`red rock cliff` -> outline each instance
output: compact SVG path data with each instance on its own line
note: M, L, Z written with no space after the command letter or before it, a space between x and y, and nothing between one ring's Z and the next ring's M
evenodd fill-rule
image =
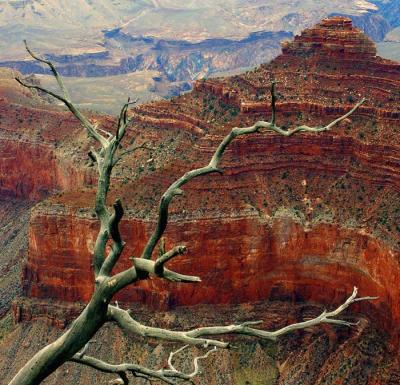
M75 189L79 186L89 185L93 183L92 171L82 168L83 163L81 154L73 154L73 148L80 147L83 154L87 145L78 144L84 141L85 136L82 131L76 118L52 105L38 95L31 92L18 84L13 77L22 75L10 70L0 69L0 196L7 196L37 200L55 192ZM108 120L104 116L103 121Z
M398 342L400 313L398 283L400 279L400 166L399 145L400 65L377 57L373 44L342 17L322 22L283 47L283 54L269 64L242 75L198 82L193 92L170 101L151 103L134 109L135 126L130 130L128 141L134 137L151 142L154 148L149 162L140 154L133 154L116 169L112 197L121 197L127 211L121 226L126 245L121 267L129 265L128 256L139 254L153 226L158 198L169 183L188 169L205 164L223 136L233 126L253 124L255 120L269 118L269 86L271 78L276 80L278 93L278 123L287 126L302 122L311 125L325 124L347 111L362 96L369 100L356 114L329 133L285 138L272 134L260 134L236 140L226 152L222 166L226 173L197 180L185 187L185 197L173 203L166 238L167 246L186 243L189 252L172 263L178 272L201 275L202 285L173 285L154 279L126 289L117 299L130 303L138 301L159 309L173 308L178 305L223 304L272 300L313 301L331 306L342 301L356 284L363 295L378 295L379 299L360 308L376 325L389 333L393 342ZM29 256L24 271L24 294L32 299L49 299L71 302L86 302L93 288L90 255L98 226L91 209L93 198L91 170L82 164L83 154L73 159L74 150L84 138L78 135L71 140L69 115L54 111L62 123L57 130L39 130L38 135L48 134L50 146L32 143L31 125L21 136L30 140L29 151L15 141L9 130L4 134L12 145L0 163L3 174L2 190L17 194L18 162L29 170L21 195L38 196L42 185L33 175L42 174L46 193L58 189L69 190L44 201L32 211L29 235ZM346 355L353 357L360 353L356 344L341 348L324 365L323 371L342 373L340 364ZM30 312L29 305L13 307L20 321L51 310L45 306ZM290 371L296 362L282 369L281 380L292 378L299 384L310 384L311 379L294 377ZM370 384L383 384L389 365L364 380ZM357 373L327 383L341 384L346 377L358 385ZM16 165L9 159L19 145L21 154ZM330 348L340 337L328 332ZM80 163L76 176L69 177L69 171ZM8 120L7 128L17 114L5 114ZM14 111L29 111L13 104Z
M364 293L381 295L374 309L382 311L382 323L388 327L397 323L400 315L396 305L400 299L395 282L400 278L399 257L399 194L400 190L398 144L400 85L400 66L376 57L373 44L342 17L324 21L287 44L282 55L269 64L249 73L230 78L199 82L192 93L168 102L158 102L136 108L134 114L137 123L131 135L142 132L145 137L160 143L152 155L151 168L133 157L126 163L139 167L134 184L128 184L131 171L127 165L116 171L119 179L114 194L122 197L129 212L123 226L127 243L126 256L139 253L153 223L156 198L171 180L186 170L189 164L195 166L205 163L221 138L233 125L248 124L266 114L270 78L277 79L279 95L278 119L281 124L293 124L304 121L310 124L325 124L350 108L351 104L362 95L370 99L362 109L333 132L322 135L299 135L291 139L265 134L239 140L227 152L223 166L227 175L195 182L186 188L186 198L175 203L167 236L168 245L183 242L189 245L189 254L176 262L180 270L187 272L197 271L205 280L201 290L194 286L167 287L165 283L153 280L124 292L121 298L127 301L140 300L158 307L165 307L182 304L241 302L277 298L285 298L339 302L355 283ZM25 270L25 289L28 296L73 301L88 300L92 289L89 256L97 226L90 215L91 191L69 194L51 199L33 212L30 233L30 255Z
M271 79L277 80L278 100L278 123L286 126L303 122L309 124L325 124L347 110L362 96L369 98L366 105L332 132L321 135L301 135L288 139L267 133L237 140L227 152L224 162L225 175L206 178L185 187L186 197L174 203L166 240L168 246L184 243L188 245L189 253L173 262L178 271L201 275L203 285L169 285L158 280L151 280L123 291L119 299L128 302L139 301L158 308L205 303L224 303L272 300L311 301L328 304L340 303L356 284L362 294L379 295L379 300L361 309L397 338L398 332L400 291L396 288L400 277L399 254L400 192L399 165L400 65L375 57L374 45L345 19L335 18L306 31L283 48L283 54L268 65L240 76L198 82L193 92L168 102L156 102L134 109L135 125L128 135L152 142L155 148L150 164L134 154L116 170L114 196L120 196L128 210L121 228L127 245L122 263L126 266L130 255L138 255L154 223L155 207L162 190L176 177L188 169L205 163L225 133L233 126L250 124L269 115L269 84ZM73 118L57 110L47 111L4 99L2 109L1 193L36 198L58 190L69 191L37 206L31 214L29 257L24 270L24 292L28 297L70 301L87 301L92 291L92 275L89 258L98 226L90 209L93 197L92 191L80 189L93 183L92 170L84 166L85 145L74 160L75 149L85 140ZM20 318L30 318L25 308ZM21 168L25 176L21 181Z

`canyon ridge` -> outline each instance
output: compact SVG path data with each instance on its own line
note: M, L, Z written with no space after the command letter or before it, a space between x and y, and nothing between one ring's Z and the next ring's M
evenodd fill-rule
M204 177L185 186L185 196L173 203L165 240L167 247L185 243L189 251L170 264L180 272L201 275L202 286L171 284L153 279L128 288L116 298L122 306L131 307L140 319L163 326L180 327L253 319L264 319L263 328L273 329L317 314L324 307L336 306L358 285L361 295L379 295L378 300L356 306L345 316L360 323L348 330L329 326L287 337L275 344L245 341L237 353L224 352L219 363L206 362L207 374L197 380L199 384L361 384L378 385L399 383L400 258L400 175L399 170L400 64L378 57L374 43L354 26L349 18L337 16L322 21L282 45L282 54L270 62L240 75L196 81L191 92L167 101L157 101L132 108L133 123L126 142L148 143L152 151L132 154L115 169L111 197L120 197L127 211L120 228L126 243L121 265L129 266L129 257L139 254L154 225L158 200L165 188L185 171L206 164L217 145L233 126L249 126L259 119L270 119L270 83L277 81L277 123L287 128L296 124L323 125L348 111L363 96L368 101L334 130L319 135L302 134L288 139L268 132L237 139L226 152L222 165L225 174ZM0 365L2 378L9 379L33 351L68 325L91 295L93 275L90 258L98 225L92 206L96 175L86 155L90 144L75 118L40 95L19 87L13 79L15 71L4 69L0 71L0 178L1 216L4 227L0 270L12 278L0 288L1 333L0 354L6 358ZM110 359L117 359L125 351L148 365L162 365L168 347L139 340L131 342L116 332L112 336L101 333L92 348ZM95 373L68 365L50 377L45 384L57 384L62 379L72 384L89 384L99 379ZM90 113L90 119L111 128L115 117ZM23 260L20 286L16 265ZM27 218L30 212L29 225L14 218Z

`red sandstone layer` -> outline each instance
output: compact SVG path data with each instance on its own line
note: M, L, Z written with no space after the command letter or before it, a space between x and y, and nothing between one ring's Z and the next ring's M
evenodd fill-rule
M286 300L277 313L288 316L278 322L274 310L263 311L243 304L245 317L266 319L266 328L306 318L316 312L292 310L291 302L315 301L330 307L342 301L355 285L359 286L361 295L379 295L379 300L354 308L375 321L371 324L390 332L393 342L398 342L400 258L399 224L400 220L399 139L400 65L377 58L372 44L344 19L323 22L284 47L284 54L268 65L240 76L197 83L194 92L168 102L153 103L134 109L135 125L130 131L127 143L136 136L155 147L149 155L134 154L116 169L112 197L122 197L127 214L122 223L122 234L127 243L121 267L129 265L128 256L139 254L153 226L157 199L168 183L188 169L206 163L221 138L232 126L253 124L256 119L268 119L270 78L278 80L278 123L286 126L302 122L315 125L327 124L364 96L370 100L359 112L330 133L319 135L299 135L290 139L264 134L237 140L225 154L223 166L225 173L196 181L185 188L186 197L176 201L171 208L171 221L166 234L167 247L186 243L189 252L170 264L179 272L201 275L202 285L171 285L154 278L126 290L117 299L128 303L139 302L161 309L184 305ZM4 92L1 107L0 193L35 198L57 191L68 191L37 206L32 213L29 238L29 258L24 270L24 293L33 299L14 305L15 319L22 321L46 315L52 324L63 327L62 318L70 319L76 308L72 306L59 313L51 301L86 302L91 295L93 275L90 264L90 256L98 226L92 211L93 191L81 188L93 185L92 169L85 165L86 141L74 119L65 113L34 108ZM293 342L284 354L279 353L276 364L282 384L355 384L382 385L398 381L395 353L388 350L386 340L362 319L360 327L350 331L326 329L317 336L307 335L297 344L307 349L295 349ZM265 356L256 349L255 361ZM21 170L25 170L23 180L19 179ZM166 315L165 319L175 319L174 315ZM193 319L189 319L187 326L193 326Z
M121 299L130 302L138 300L160 308L183 304L240 302L283 298L339 303L354 285L359 285L362 293L381 296L370 313L379 314L379 322L395 335L399 314L397 304L400 299L395 285L400 277L399 258L399 139L400 65L377 58L370 42L344 19L324 22L297 38L284 49L284 53L270 64L243 75L197 83L194 92L168 102L158 102L136 108L134 112L135 124L128 139L140 135L154 145L150 164L134 154L115 171L118 181L111 195L122 197L128 214L122 225L126 242L125 263L129 254L138 255L151 228L158 196L171 181L189 168L205 164L221 138L232 126L253 124L255 120L268 118L269 84L272 78L278 81L278 123L287 126L302 122L315 125L325 124L346 111L361 97L370 98L365 106L329 134L297 136L289 139L267 134L256 135L233 143L224 159L225 176L215 176L195 182L185 188L187 197L174 204L166 239L169 246L186 242L189 253L175 262L178 271L202 275L204 286L172 285L154 279L121 293ZM97 227L89 209L93 195L89 192L77 191L52 199L33 212L30 233L30 255L25 270L25 292L28 296L73 301L86 301L93 290L89 256ZM87 169L82 168L74 178L47 182L54 188L68 189L85 184ZM57 148L57 162L50 163L49 170L59 167L59 161L73 154L68 136L63 136ZM6 187L10 192L16 183L11 177ZM35 184L30 191L38 191Z

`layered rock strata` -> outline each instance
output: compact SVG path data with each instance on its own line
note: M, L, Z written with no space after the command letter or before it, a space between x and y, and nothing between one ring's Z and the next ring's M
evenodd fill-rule
M82 159L88 146L85 142L85 137L76 118L52 104L40 95L21 86L15 81L14 77L22 77L21 73L0 69L0 196L14 197L31 200L37 200L56 192L71 190L81 186L93 184L93 175L92 170L82 167L84 163ZM90 116L94 119L99 119L106 125L112 122L111 118ZM29 78L29 82L37 82L36 78ZM81 150L77 153L73 148Z
M269 119L269 90L271 78L277 81L277 123L287 128L296 124L324 125L347 111L362 97L369 99L364 106L330 132L318 135L302 134L287 138L270 133L261 133L235 140L225 154L223 163L224 175L209 176L185 185L185 196L172 203L170 221L165 237L167 247L186 243L189 252L170 263L178 271L202 276L202 285L172 285L153 278L123 291L117 299L127 304L140 302L157 309L173 309L180 305L225 304L259 301L317 302L331 307L341 302L356 284L362 295L379 295L379 300L354 307L354 311L367 315L373 325L389 335L388 339L395 347L398 342L398 330L400 292L397 288L400 275L400 212L399 147L400 65L377 57L372 44L343 17L324 21L284 46L284 53L269 64L247 73L233 77L198 82L193 92L167 102L154 102L134 109L135 124L130 130L127 143L136 137L152 144L151 154L131 154L116 170L110 202L116 197L121 197L127 212L121 226L126 245L120 268L129 266L129 256L140 254L146 240L155 224L157 201L168 184L189 169L206 164L218 144L231 127L250 125L259 119ZM73 191L53 196L32 210L29 238L29 257L24 270L24 294L32 298L72 302L88 300L93 289L90 256L98 226L92 210L94 177L89 184L82 182L89 169L82 166L75 177L64 183ZM342 354L353 354L353 347L347 345L339 352L335 352L324 370L339 369ZM295 361L288 368L281 368L283 378L297 378L299 384L324 383L315 378L293 376L290 368L296 367ZM19 320L30 319L35 313L25 304L14 308ZM387 371L365 374L369 384L383 384ZM73 148L65 137L58 145L56 154L74 154ZM356 377L349 374L349 383L358 383ZM326 383L343 383L333 378ZM364 369L367 361L357 361ZM375 333L366 331L367 340ZM328 345L340 336L334 334ZM390 376L394 368L386 366Z
M395 305L399 297L394 288L399 272L398 200L400 186L397 130L399 110L395 106L400 98L400 80L392 75L400 72L400 65L375 57L373 44L344 18L335 17L307 30L284 49L284 53L269 65L244 75L198 83L194 92L169 102L158 102L136 108L134 112L135 126L130 135L142 132L144 138L159 142L150 161L138 166L137 158L132 158L116 173L119 178L113 194L122 196L129 214L122 227L127 241L126 256L138 254L153 225L157 197L165 186L186 169L189 163L194 167L205 163L230 126L249 124L264 115L261 110L244 106L253 100L268 99L267 92L271 78L278 80L278 121L288 125L304 120L309 124L325 124L350 108L351 103L332 96L333 83L321 86L322 79L331 74L337 78L336 91L347 99L346 91L352 86L352 94L370 98L365 106L333 132L320 135L299 135L289 139L266 133L237 140L227 152L224 163L225 176L204 178L185 187L187 197L174 205L171 222L166 237L168 246L183 241L191 251L176 264L186 272L199 271L204 280L201 292L191 286L173 288L162 282L152 281L132 288L121 296L127 301L140 300L158 307L236 301L240 302L285 297L320 301L328 291L327 301L334 298L336 304L357 282L363 292L378 292L381 298L377 306L387 307L385 325L400 318ZM92 289L89 257L97 225L89 210L92 194L89 190L51 199L33 211L30 232L30 256L25 271L25 289L28 296L76 301L88 299ZM351 60L363 63L357 77L347 84ZM137 167L135 187L130 185L129 163ZM317 76L305 79L310 60L314 66ZM378 87L390 91L391 97L375 92ZM333 276L338 282L331 288L326 288ZM336 60L339 67L323 70ZM312 98L318 98L318 104L309 103ZM168 143L174 143L168 151L164 151Z

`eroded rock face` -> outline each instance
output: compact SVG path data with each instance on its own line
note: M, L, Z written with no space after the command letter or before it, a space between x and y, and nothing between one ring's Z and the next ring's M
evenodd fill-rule
M197 273L202 279L201 289L198 285L176 285L157 280L146 281L124 290L117 298L125 303L138 302L146 304L156 309L170 309L176 306L187 306L199 304L238 303L266 300L288 300L292 302L312 301L328 305L339 304L352 290L352 286L358 286L362 295L376 295L380 298L372 305L364 305L363 310L380 322L383 327L397 335L397 325L400 318L398 304L400 297L397 283L400 273L398 262L400 255L385 244L359 229L346 229L334 224L323 223L304 229L303 225L288 217L276 217L267 224L264 218L255 216L245 218L200 220L174 222L170 224L166 238L168 247L177 244L187 244L189 252L170 265L180 272L190 274ZM97 230L97 222L68 213L51 215L36 208L32 215L30 231L30 253L24 276L26 293L29 297L50 298L73 302L88 301L93 289L93 272L90 266L90 258ZM127 245L121 267L129 267L128 256L138 255L144 246L144 241L150 234L150 225L144 221L130 219L122 222L122 229Z
M398 173L398 111L394 106L400 99L400 80L392 75L400 72L400 65L377 58L372 43L345 19L336 17L306 31L274 62L251 73L224 79L197 83L196 91L169 102L158 102L136 108L134 114L137 124L132 135L141 131L147 139L160 143L160 148L152 153L151 167L145 164L133 185L117 182L129 175L126 168L118 169L114 195L122 197L129 210L122 226L127 245L124 258L139 254L153 225L157 198L163 189L191 163L194 167L204 164L230 126L253 123L263 112L245 103L269 103L265 92L270 77L281 78L296 75L295 90L287 81L279 86L278 120L294 124L301 120L313 125L332 120L349 109L350 103L341 104L337 96L332 98L330 86L317 88L320 95L317 105L308 101L307 95L318 86L322 78L333 76L343 84L352 83L354 93L373 98L360 111L339 126L334 132L321 135L298 135L290 139L266 133L239 139L227 151L223 165L227 175L204 178L185 187L187 197L173 204L171 221L166 235L167 245L185 242L191 251L175 263L181 271L200 274L204 281L201 291L191 285L175 287L153 280L134 287L121 295L121 300L130 301L139 300L159 308L202 303L223 303L285 298L339 303L354 285L359 285L362 293L381 295L375 309L382 307L382 322L389 330L400 316L395 305L399 299L395 283L399 276L398 198L400 189ZM25 289L28 296L73 301L87 301L92 291L90 257L97 225L90 212L92 193L80 191L53 198L33 211L30 230L30 255L25 271ZM332 74L324 70L327 60L324 50L332 50L332 57L387 65L390 71L379 73L374 66L363 65L356 83L338 69ZM318 70L316 81L301 80L310 59ZM388 99L376 92L377 84L385 84L392 96ZM176 143L171 153L164 151L166 140ZM127 162L137 166L137 158L128 158ZM287 60L290 69L277 65ZM266 98L265 102L254 101L261 96ZM290 101L290 93L299 100ZM370 78L377 81L371 86Z
M129 132L128 142L136 136L151 143L153 149L147 162L141 154L132 154L116 169L111 198L120 197L127 211L121 225L123 237L127 244L119 268L130 266L128 257L140 255L146 240L154 226L158 199L169 184L187 170L207 163L218 144L231 127L252 125L256 120L269 118L269 87L271 78L276 80L278 93L277 122L285 128L296 124L324 125L350 109L363 95L369 99L362 108L331 131L320 135L300 134L287 139L268 132L234 140L224 156L224 176L212 175L185 185L185 197L175 200L171 207L170 223L165 236L167 248L186 243L189 252L170 263L177 271L202 276L202 285L173 285L154 279L132 286L120 294L117 300L127 303L141 302L156 309L173 309L180 305L223 304L285 300L289 303L310 301L333 306L342 302L356 284L362 295L377 295L380 299L353 309L368 316L373 325L388 334L394 346L398 343L400 311L398 307L400 292L397 288L400 277L399 252L400 194L399 165L400 65L376 57L370 41L352 27L346 18L330 19L305 32L274 61L251 72L225 79L215 79L197 83L194 91L171 101L156 102L134 108L135 125ZM53 196L32 210L29 238L29 258L24 270L24 294L32 298L71 302L87 302L93 289L90 256L98 226L92 210L94 178L81 177L92 173L81 165L78 176L56 186L69 192ZM282 384L292 384L290 378L297 378L299 384L324 383L316 377L306 377L304 367L300 377L292 376L296 366L293 356L288 367L281 366ZM74 149L66 135L57 145L55 167L63 160L72 166L81 159L73 159ZM349 383L360 383L347 367L339 370L341 352L329 363L320 365L321 371L348 371ZM19 320L34 318L28 304L13 308ZM368 373L369 384L383 384L387 373ZM353 347L347 345L343 354L353 354ZM326 353L337 338L331 335ZM303 354L319 354L317 347ZM342 383L333 377L329 383ZM367 358L360 367L367 367Z
M316 26L302 32L300 36L296 36L293 42L285 43L282 48L283 54L300 56L309 55L315 55L331 57L339 57L347 59L355 58L359 59L364 58L370 58L376 56L376 48L373 42L359 30L353 27L351 19L337 16L324 20Z
M40 95L31 92L17 83L14 78L23 76L15 71L0 69L0 196L14 197L31 200L38 200L58 191L74 190L78 186L92 185L93 181L92 170L83 167L82 155L73 151L74 146L84 152L88 145L84 144L84 136L76 118L50 104ZM36 79L32 77L25 81L36 83ZM105 122L108 117L100 117ZM69 142L69 148L65 146L65 142Z

